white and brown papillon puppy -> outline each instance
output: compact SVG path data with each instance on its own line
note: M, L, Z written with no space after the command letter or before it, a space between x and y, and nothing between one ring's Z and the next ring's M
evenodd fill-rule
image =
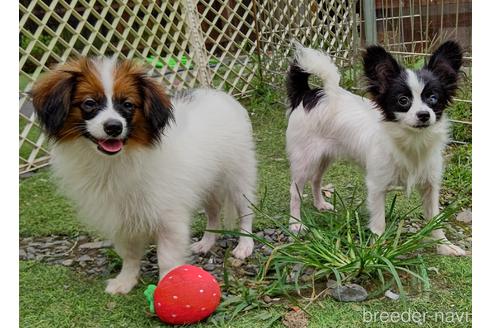
M408 193L415 185L422 195L424 216L430 219L439 213L439 192L443 167L442 151L448 139L448 121L444 112L456 92L460 68L462 64L462 49L456 42L450 41L444 43L434 52L425 66L419 70L405 69L381 46L369 46L363 57L365 74L372 100L350 93L339 86L340 76L336 67L329 56L319 51L303 47L297 43L295 58L289 69L287 80L287 91L290 102L288 127L286 133L287 152L290 160L292 181L290 189L291 230L299 232L303 228L300 222L300 196L306 182L311 181L315 207L319 210L330 210L334 207L324 200L320 190L323 173L336 160L342 158L356 161L366 171L367 203L370 214L369 229L379 236L385 231L385 194L390 185L405 185ZM438 246L438 253L446 255L465 255L464 251L447 240L443 231L439 229L433 232L433 237L444 242ZM323 88L311 90L307 80L312 73L323 81Z
M116 250L123 260L121 272L107 283L106 293L128 293L138 281L141 258L148 243L155 240L161 277L173 267L184 264L189 246L190 220L194 211L203 206L208 218L207 229L220 229L219 213L223 206L225 219L230 223L240 217L240 231L251 232L253 215L249 207L255 200L256 180L256 163L251 124L246 110L232 97L220 91L200 89L169 99L163 87L149 77L147 70L135 62L127 60L123 61L107 58L79 58L57 67L39 80L32 89L33 103L39 120L45 132L54 142L52 153L52 167L64 193L76 204L83 219L113 241ZM253 239L242 235L232 255L241 259L251 255L254 246ZM190 247L195 252L207 252L215 243L216 235L206 231L201 240Z

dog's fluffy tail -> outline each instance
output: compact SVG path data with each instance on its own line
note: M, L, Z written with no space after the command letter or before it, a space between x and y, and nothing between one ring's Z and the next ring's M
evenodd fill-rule
M305 106L314 103L313 108L320 96L321 89L310 89L308 82L309 75L315 75L322 79L324 86L324 91L330 93L338 88L340 80L340 75L337 68L328 55L320 51L304 47L297 41L291 42L295 48L295 53L294 60L291 64L287 76L287 92L292 110L298 106L302 100ZM308 110L311 108L305 108Z

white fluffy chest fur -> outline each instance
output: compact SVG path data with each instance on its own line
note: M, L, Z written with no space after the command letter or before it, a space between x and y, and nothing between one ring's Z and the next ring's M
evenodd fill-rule
M429 128L417 130L394 123L382 123L381 135L380 138L387 138L383 144L385 148L379 147L375 155L369 155L377 158L370 161L375 162L380 161L382 168L374 167L370 168L388 175L388 180L382 179L391 185L405 185L408 195L414 185L420 185L426 182L430 182L436 185L440 184L442 172L442 152L448 137L448 122L445 116L438 123ZM385 161L389 164L384 165Z
M69 144L56 147L53 156L53 169L61 187L68 197L74 201L80 213L81 218L89 224L110 237L121 233L134 235L147 234L160 228L162 216L165 212L175 207L190 211L197 206L196 201L193 197L184 198L179 196L191 194L187 187L193 182L186 180L186 175L174 170L174 174L164 169L165 166L172 171L173 162L166 160L165 152L163 148L135 150L130 154L124 153L114 158L109 158L102 154L96 154L88 148L92 146L88 141L80 140ZM179 193L175 190L179 186Z

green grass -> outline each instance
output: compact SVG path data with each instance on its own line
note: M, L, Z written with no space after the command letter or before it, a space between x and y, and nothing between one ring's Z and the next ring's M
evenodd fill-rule
M20 327L109 327L113 324L126 323L128 327L143 324L148 327L152 320L147 319L142 311L145 306L145 301L141 296L144 287L140 285L139 290L125 298L110 297L104 293L104 284L103 280L96 281L90 280L63 267L47 266L33 262L21 262L20 269L20 293L21 297L20 304L21 309L20 322Z
M75 235L85 230L78 221L74 210L70 203L63 196L58 193L50 173L46 170L39 172L33 177L21 180L19 189L20 197L20 213L19 232L21 237L34 236L42 236L52 234L71 235Z
M449 201L457 201L461 207L470 207L472 204L471 194L472 196L472 147L471 143L466 145L456 145L450 146L447 150L447 164L444 174L441 195L441 204L445 205L449 203Z
M147 307L143 292L148 281L141 284L127 296L111 296L104 293L104 277L96 280L92 280L63 267L45 265L34 262L23 261L20 265L20 327L46 328L51 327L160 327L165 326L156 319L146 314ZM411 299L407 305L386 299L375 299L358 304L339 303L329 299L323 299L306 308L310 315L310 327L357 327L363 325L363 311L396 311L401 312L409 310L431 313L441 311L471 312L471 258L452 258L429 256L424 260L436 270L429 273L432 284L431 292ZM217 325L225 327L250 327L253 321L257 327L266 327L269 322L279 316L289 308L285 304L248 312L231 322ZM440 325L430 322L421 327L458 327L471 326L471 322L467 325ZM388 325L388 327L410 327L406 324ZM212 324L202 323L196 327L213 327ZM279 321L275 321L272 327L282 327ZM368 327L380 327L381 323L372 323Z
M104 293L104 281L110 277L104 276L90 279L69 269L35 262L20 261L20 318L22 327L148 327L161 326L157 320L146 316L146 306L143 291L146 285L156 281L145 281L127 296L109 296ZM378 311L404 311L408 309L419 311L471 311L471 258L456 259L429 255L424 257L427 266L436 268L428 271L432 287L429 293L412 298L406 303L377 298L366 302L355 304L338 303L330 299L322 299L307 307L310 317L310 327L347 327L362 326L363 310ZM289 198L289 173L285 150L285 130L287 122L283 106L278 104L279 96L267 90L261 89L255 96L242 102L250 110L257 147L259 167L259 194L264 196L263 209L270 216L286 224L288 218ZM20 182L20 236L40 236L54 234L75 235L81 232L92 233L85 227L81 226L70 203L57 192L49 172L44 170ZM446 204L458 199L462 207L471 206L471 146L455 145L447 149L447 166L444 176L441 203ZM365 199L364 177L357 167L349 163L343 162L335 165L326 173L324 181L334 184L337 191L345 202L352 201L356 204ZM214 317L218 326L237 327L249 327L253 322L259 327L264 327L288 310L288 303L238 314L232 323L222 322L219 316ZM401 215L420 204L419 198L414 192L409 199L399 196L395 214ZM305 211L315 214L310 189L305 188ZM203 215L197 215L193 228L194 235L200 234L204 226ZM262 229L273 225L268 220L259 216L255 223L255 229ZM422 212L419 208L410 215L410 220L418 220ZM368 217L363 206L360 212L363 221ZM436 327L441 325L427 323L422 327ZM272 326L281 327L280 320L275 320ZM388 206L394 194L398 192L388 194ZM199 326L213 326L212 320ZM380 327L379 322L368 326Z

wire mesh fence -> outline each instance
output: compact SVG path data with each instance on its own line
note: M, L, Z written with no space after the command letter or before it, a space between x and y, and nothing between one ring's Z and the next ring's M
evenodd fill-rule
M341 68L353 65L357 51L358 43L356 7L355 1L311 1L293 0L281 1L282 5L279 5L279 1L272 0L258 1L257 17L260 22L258 45L260 51L262 63L262 81L282 90L284 85L285 73L291 57L291 41L296 40L305 45L326 50Z
M290 40L296 39L307 45L326 50L334 57L338 65L352 74L344 76L353 80L357 73L358 52L365 40L365 18L361 1L343 0L183 0L178 1L70 0L20 0L19 8L19 169L21 174L49 164L49 149L46 139L37 126L28 93L34 81L54 64L66 61L71 56L83 56L115 55L121 58L135 58L148 63L152 68L152 74L163 83L171 94L181 89L202 86L222 89L237 97L248 97L260 83L266 83L282 91L284 83L284 74L290 58ZM471 0L413 0L371 0L374 4L377 40L399 55L417 58L428 53L438 38L455 37L467 48L467 57L471 67L471 45L469 41L471 33ZM461 96L463 103L471 106L471 93Z

